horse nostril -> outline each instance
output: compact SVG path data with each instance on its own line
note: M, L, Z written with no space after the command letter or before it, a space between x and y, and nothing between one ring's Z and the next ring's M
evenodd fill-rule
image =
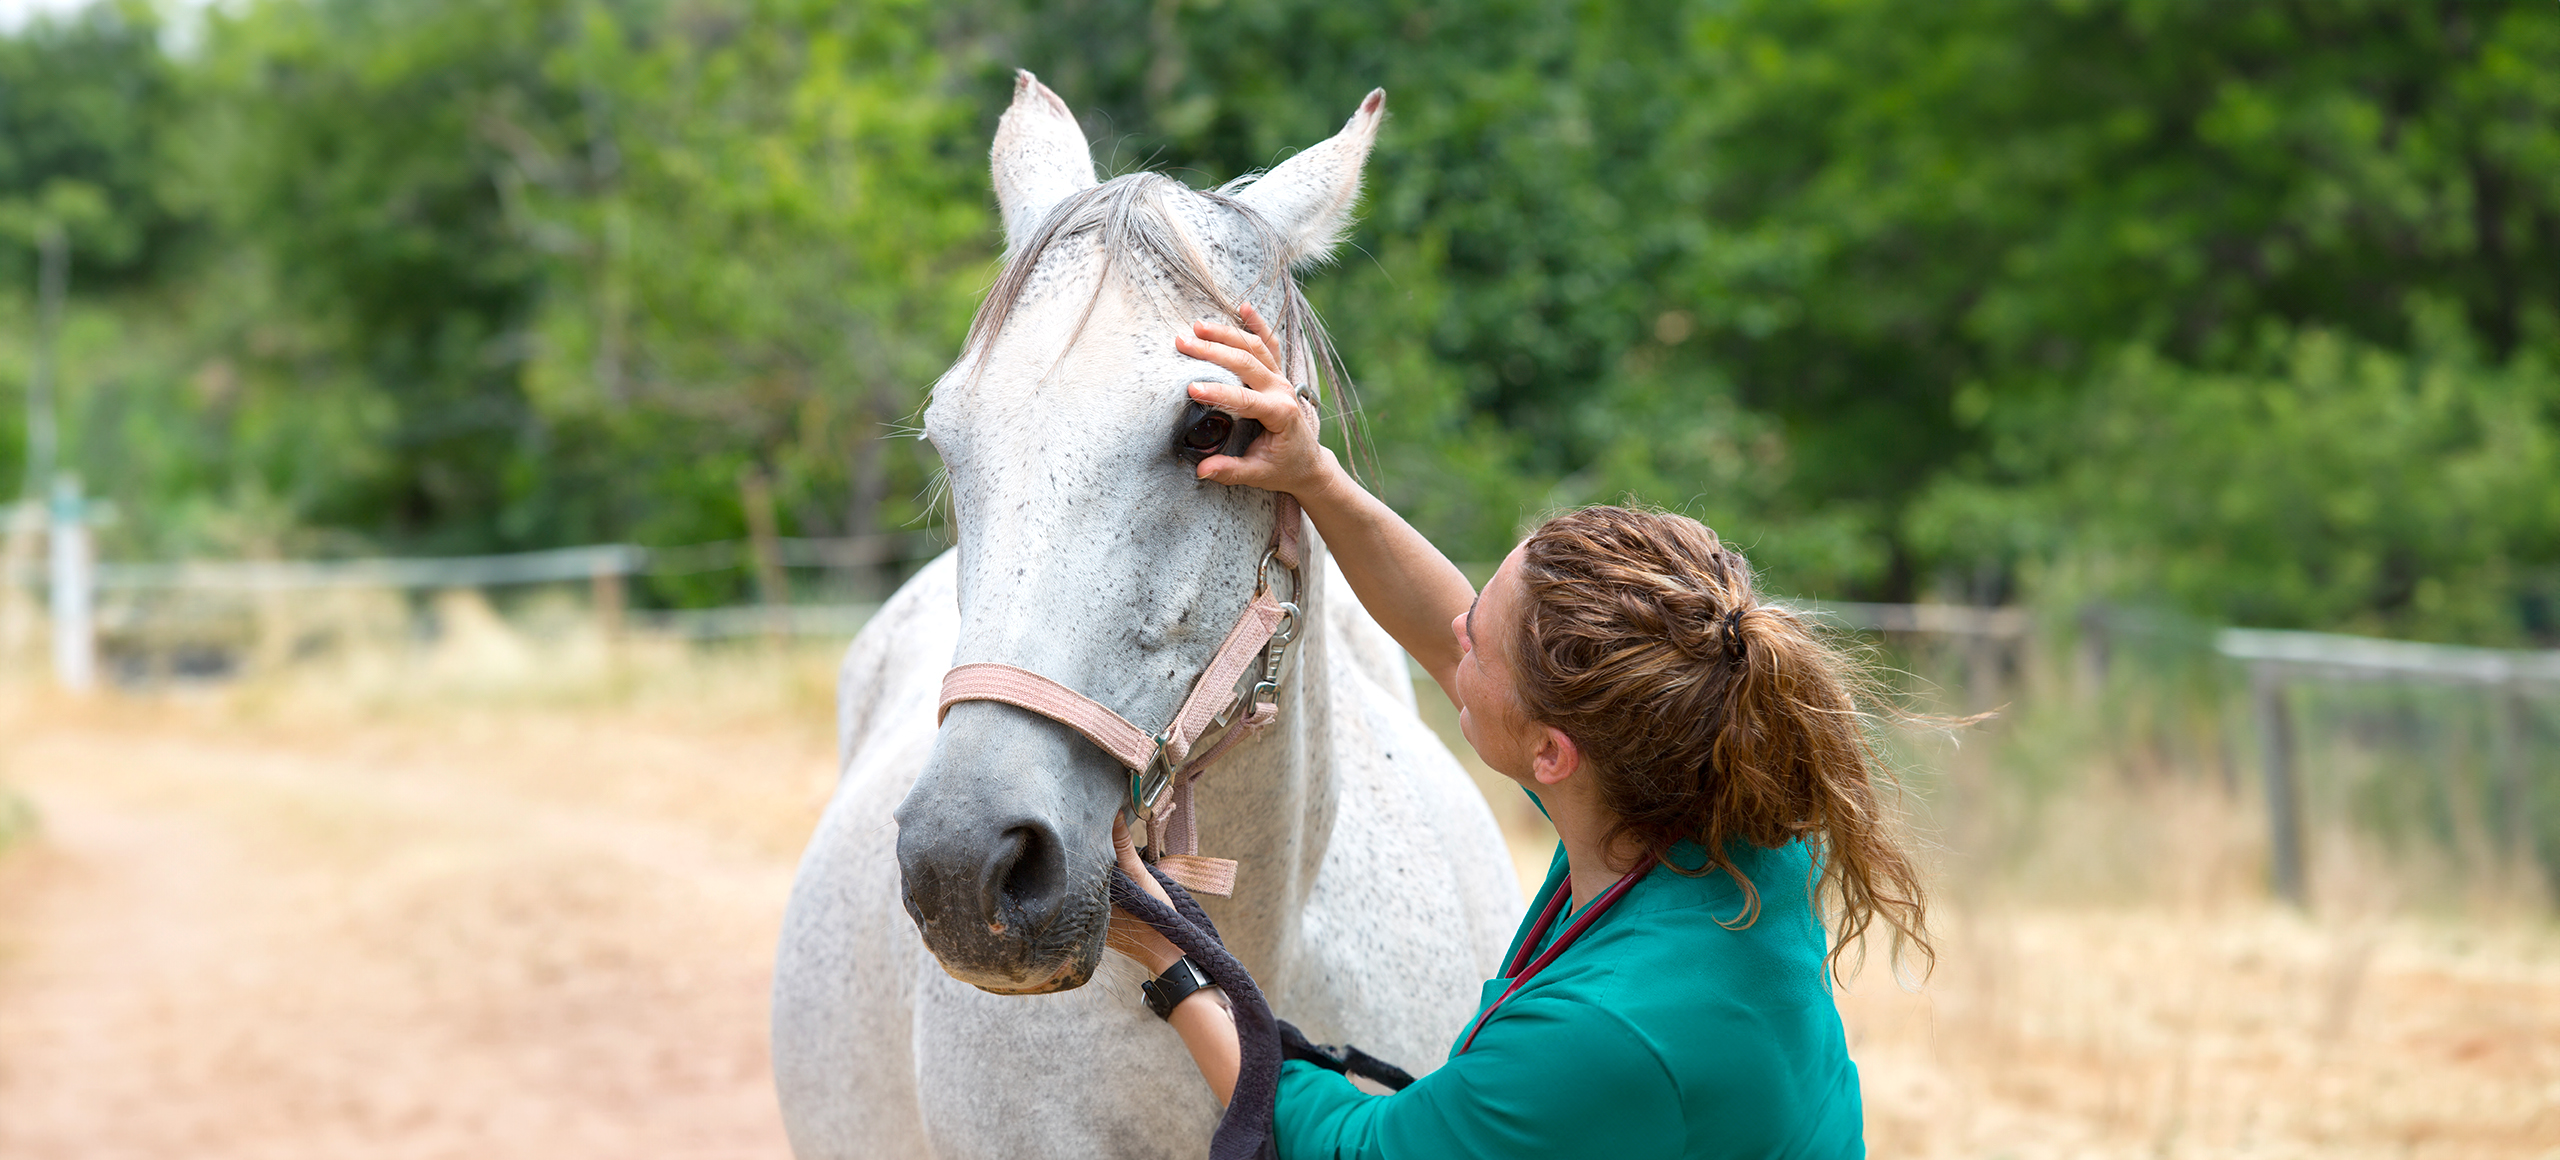
M987 867L985 913L991 933L1003 935L1009 922L1040 921L1056 910L1064 875L1062 848L1051 832L1034 822L1006 829Z

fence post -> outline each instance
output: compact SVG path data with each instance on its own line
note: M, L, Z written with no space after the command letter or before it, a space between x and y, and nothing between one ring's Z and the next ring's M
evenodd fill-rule
M603 640L610 646L620 640L624 627L626 599L624 575L630 563L618 552L612 559L599 558L590 573L591 600Z
M67 473L56 477L52 487L50 557L50 604L54 668L61 686L75 692L87 691L94 683L95 653L91 548L79 481Z
M2281 669L2276 664L2262 662L2251 666L2253 699L2262 737L2269 826L2272 888L2281 899L2298 907L2306 904L2301 802L2295 762L2294 734Z
M2540 868L2530 791L2532 763L2530 708L2521 681L2512 677L2497 687L2500 703L2500 723L2498 785L2498 807L2505 820L2503 839L2508 856Z
M2111 656L2110 627L2104 606L2093 602L2084 606L2077 617L2079 630L2075 653L2080 696L2086 703L2104 700L2110 674Z
M760 469L749 467L742 470L739 477L742 504L749 527L753 565L766 620L767 637L779 640L788 597L787 583L781 562L778 532L769 480Z

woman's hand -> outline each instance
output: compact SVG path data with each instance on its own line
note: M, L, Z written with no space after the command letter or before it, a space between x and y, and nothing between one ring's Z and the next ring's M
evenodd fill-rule
M1188 385L1191 399L1260 423L1264 432L1241 457L1214 455L1197 465L1198 478L1289 493L1305 500L1338 469L1331 453L1320 444L1317 411L1312 403L1301 399L1283 372L1276 339L1258 312L1249 303L1240 310L1244 328L1213 322L1195 322L1193 336L1177 338L1177 351L1236 373L1244 386L1199 381Z
M1111 914L1106 941L1108 947L1132 958L1147 968L1151 976L1160 975L1182 957L1182 952L1151 926L1115 906ZM1124 818L1114 817L1113 840L1118 868L1169 909L1173 906L1169 895L1140 859Z
M1455 566L1398 515L1359 486L1319 442L1314 407L1302 404L1282 373L1275 340L1263 320L1248 305L1241 313L1245 329L1208 322L1195 324L1193 336L1176 340L1179 352L1234 372L1244 386L1195 381L1188 388L1192 399L1259 422L1266 430L1241 457L1211 456L1198 465L1198 478L1283 492L1296 497L1366 610L1434 677L1463 710L1454 682L1461 654L1450 628L1454 618L1467 612L1477 593Z

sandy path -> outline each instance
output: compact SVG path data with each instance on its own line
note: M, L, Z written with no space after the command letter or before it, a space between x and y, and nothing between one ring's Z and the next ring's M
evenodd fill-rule
M213 715L131 705L14 721L4 771L42 811L44 837L0 863L0 1157L771 1157L785 1154L768 1080L764 1033L766 970L799 836L813 817L828 767L823 730L651 728L632 718L555 720L508 714L330 730L239 725Z
M44 813L43 837L0 858L0 1158L783 1157L764 1046L766 972L793 861L831 781L822 666L759 693L523 706L483 699L376 714L361 703L108 701L80 707L0 703L0 779L25 791ZM2560 1157L2560 935L2545 916L2495 923L2401 917L2303 918L2227 888L2179 906L1945 906L1937 923L1946 959L1926 993L1903 994L1871 968L1841 1004L1864 1083L1873 1155L1947 1158Z

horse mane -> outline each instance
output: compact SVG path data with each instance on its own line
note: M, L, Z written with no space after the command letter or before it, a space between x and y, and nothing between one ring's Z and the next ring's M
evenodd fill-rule
M1052 207L1029 240L1010 249L1002 268L973 319L962 348L974 383L1043 258L1059 243L1090 235L1097 236L1104 262L1092 295L1050 367L1052 373L1079 341L1106 286L1124 264L1168 278L1175 289L1208 301L1231 320L1255 293L1276 282L1281 302L1279 317L1267 319L1280 343L1283 373L1291 382L1314 390L1346 432L1346 447L1367 450L1367 440L1360 426L1356 390L1324 326L1284 260L1280 236L1259 211L1234 195L1260 176L1252 173L1212 190L1195 190L1163 174L1139 171L1073 193ZM1202 197L1236 214L1274 259L1261 279L1231 296L1193 239L1174 218L1162 198L1170 190Z

